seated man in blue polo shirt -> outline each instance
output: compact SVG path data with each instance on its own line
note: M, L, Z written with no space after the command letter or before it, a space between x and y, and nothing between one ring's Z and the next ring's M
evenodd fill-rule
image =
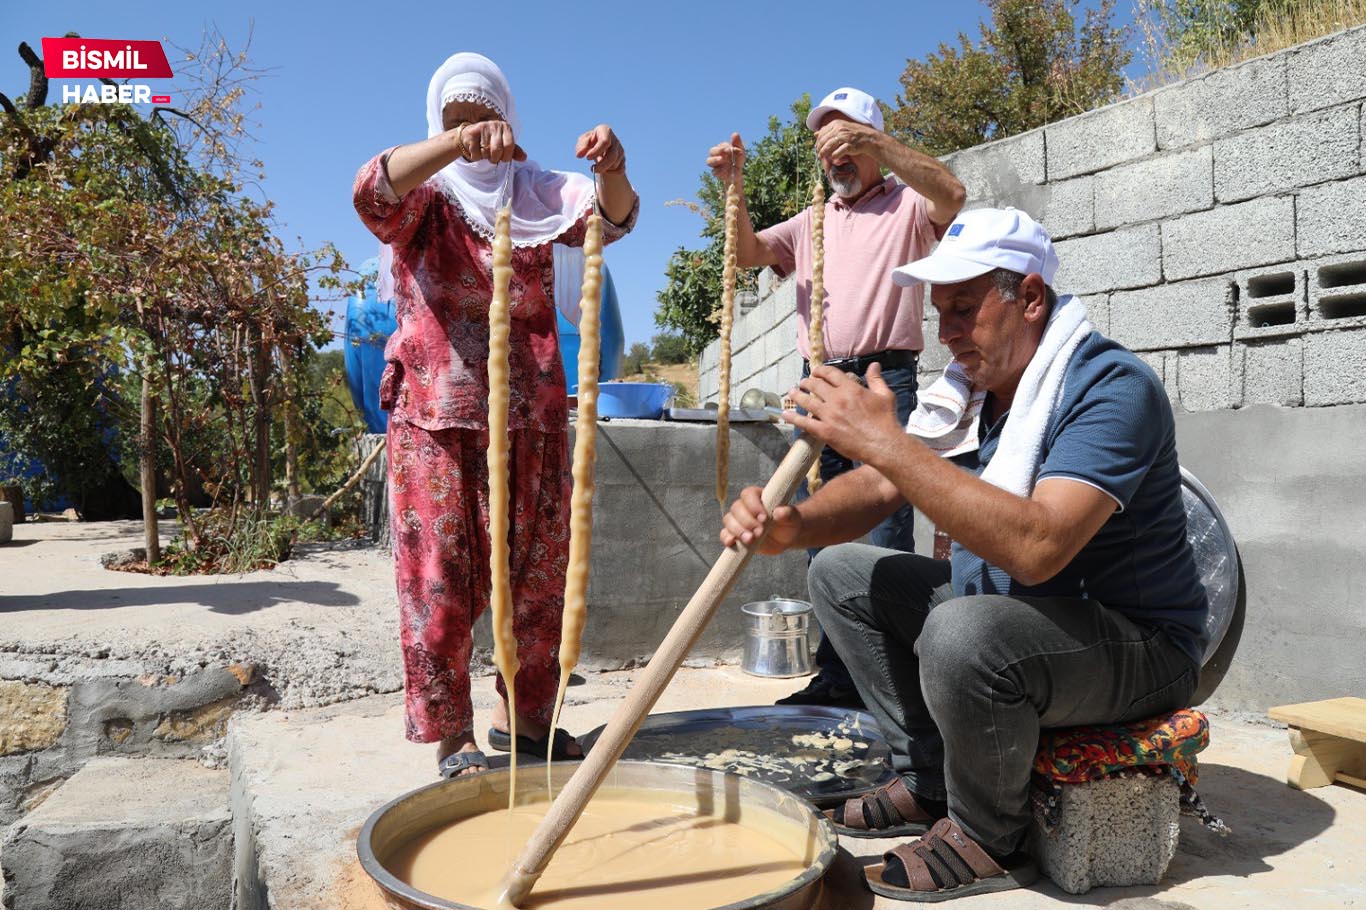
M894 413L894 396L873 368L864 387L856 377L818 366L792 397L810 416L788 411L786 419L863 466L833 480L809 501L767 512L756 488L745 489L724 518L723 545L758 543L761 552L825 546L809 568L810 591L820 623L846 658L860 693L892 746L896 781L831 813L843 832L863 836L922 835L865 872L874 891L908 900L933 900L1027 885L1037 873L1021 850L1030 819L1030 771L1040 728L1128 721L1184 707L1197 685L1207 603L1186 533L1173 416L1161 382L1137 356L1092 329L1080 299L1054 295L1057 256L1044 229L1018 210L980 209L959 216L933 254L895 270L894 279L930 283L942 341L955 356L936 401L959 402L964 420L955 428L978 440L978 471L964 471L903 428ZM948 562L851 542L907 501L956 540Z

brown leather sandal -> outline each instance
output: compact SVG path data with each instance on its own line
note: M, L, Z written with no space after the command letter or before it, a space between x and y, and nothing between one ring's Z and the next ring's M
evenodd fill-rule
M840 834L858 838L906 837L923 834L937 817L928 812L900 776L893 781L861 796L850 799L841 807L825 812Z
M1029 857L1017 852L999 863L993 859L954 822L946 818L938 821L918 840L903 844L884 854L884 863L866 868L865 875L869 888L877 894L899 900L921 902L936 902L963 896L1022 888L1033 883L1038 877L1037 867Z

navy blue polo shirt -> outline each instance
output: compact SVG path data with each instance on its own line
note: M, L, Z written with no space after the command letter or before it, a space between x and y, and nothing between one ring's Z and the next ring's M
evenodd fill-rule
M952 585L957 595L992 594L1087 598L1124 614L1138 624L1163 630L1200 665L1206 639L1207 599L1187 536L1173 414L1161 381L1143 361L1116 342L1094 332L1080 343L1065 372L1062 399L1046 430L1038 479L1061 477L1087 483L1110 495L1120 507L1062 571L1039 585L1027 586L955 543L952 554ZM990 463L1009 412L988 428L983 422L978 472Z

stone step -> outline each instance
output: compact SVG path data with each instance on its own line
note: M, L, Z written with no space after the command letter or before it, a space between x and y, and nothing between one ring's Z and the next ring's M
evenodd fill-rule
M190 760L102 757L92 759L44 802L8 829L0 846L0 867L4 867L4 910L226 910L230 900L232 838L227 771L209 770Z

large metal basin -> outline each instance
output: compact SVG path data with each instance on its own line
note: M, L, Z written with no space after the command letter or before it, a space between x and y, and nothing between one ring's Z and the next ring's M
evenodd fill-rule
M743 823L746 811L766 811L792 823L784 828L765 824L764 833L778 838L807 863L804 871L779 888L713 910L813 910L819 901L821 880L835 857L838 839L831 823L808 803L775 786L724 772L659 763L624 761L616 763L603 785L606 790L618 788L669 792L676 799L692 800L700 811ZM395 799L372 814L360 832L357 848L361 865L383 891L390 906L407 910L486 910L424 894L393 875L387 865L403 846L426 831L458 819L507 806L508 770L501 769L434 783ZM544 765L521 768L518 778L519 803L544 795ZM554 763L551 773L557 793L579 765L575 763Z

